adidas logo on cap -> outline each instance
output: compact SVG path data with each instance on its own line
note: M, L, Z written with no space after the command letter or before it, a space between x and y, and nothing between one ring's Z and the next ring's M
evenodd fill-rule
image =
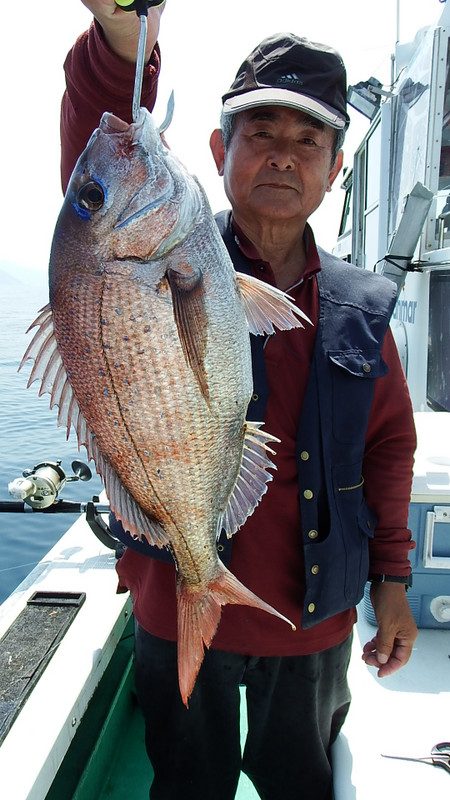
M278 78L276 82L280 84L297 84L302 85L303 83L302 79L295 73L288 73Z

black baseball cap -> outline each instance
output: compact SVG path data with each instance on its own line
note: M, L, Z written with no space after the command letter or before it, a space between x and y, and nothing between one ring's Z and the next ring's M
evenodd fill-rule
M222 97L224 114L231 114L262 105L281 105L300 109L336 129L346 129L350 121L346 106L347 86L345 66L339 53L327 46L289 33L279 33L265 39L253 50L240 67L233 83L228 92Z

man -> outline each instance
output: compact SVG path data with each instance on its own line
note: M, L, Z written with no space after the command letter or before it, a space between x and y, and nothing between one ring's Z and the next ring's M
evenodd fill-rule
M415 436L409 397L388 322L395 299L395 287L387 280L345 264L316 247L308 220L332 185L342 165L341 145L347 124L345 68L337 52L287 33L264 40L245 60L223 102L222 127L211 135L211 148L232 209L216 218L236 270L253 274L287 291L314 323L303 331L287 331L252 341L254 390L248 417L265 421L267 430L280 439L275 458L277 473L261 503L232 542L231 562L227 560L228 542L219 541L219 553L244 584L298 624L296 633L257 609L226 605L217 633L201 668L188 710L182 705L177 686L175 568L169 555L135 542L116 523L115 530L129 546L118 564L120 584L132 592L136 622L136 683L146 722L146 746L156 774L150 792L151 800L232 800L242 767L264 800L329 800L332 795L330 748L347 714L350 698L346 678L356 606L369 576L373 579L372 596L379 627L375 638L364 647L363 659L384 677L407 662L417 633L404 592L411 571L407 555L412 545L407 520ZM105 109L129 120L133 85L137 27L135 16L118 11L109 0L84 0L98 21L77 41L66 62L67 89L62 106L62 170L65 184L75 159ZM153 108L160 60L156 41L161 9L149 11L150 27L142 103ZM239 730L239 685L246 686L249 731L242 760Z

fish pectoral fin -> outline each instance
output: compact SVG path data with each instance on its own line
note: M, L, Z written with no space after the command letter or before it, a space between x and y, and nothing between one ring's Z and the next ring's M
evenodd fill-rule
M263 423L246 421L245 426L245 431L241 463L239 473L225 509L218 522L217 537L219 537L222 529L224 529L229 539L239 529L253 512L267 489L267 483L272 480L272 476L267 470L277 468L270 459L269 454L274 454L273 450L268 446L267 442L280 442L277 438L261 429Z
M295 625L288 619L244 586L223 564L218 562L219 572L203 589L191 589L181 577L177 579L178 653L178 667L179 685L183 703L187 706L200 668L204 657L204 647L209 647L216 632L220 620L222 606L229 604L242 604L263 610L281 619L291 626L292 630L296 630Z
M171 291L175 321L186 364L191 368L205 401L209 404L209 390L204 361L205 357L207 340L207 317L205 308L203 279L200 273L196 273L189 264L179 264L176 268L167 270L167 277Z
M294 304L287 294L280 290L251 276L240 273L236 273L240 294L242 299L250 333L255 334L274 334L274 326L281 330L285 330L297 327L304 328L300 318L312 325L308 317Z

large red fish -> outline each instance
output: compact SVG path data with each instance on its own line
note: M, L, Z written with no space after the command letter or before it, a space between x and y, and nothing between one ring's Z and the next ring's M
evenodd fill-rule
M177 567L179 684L186 705L204 655L204 644L209 647L220 620L222 604L243 603L285 618L242 585L217 558L216 540L223 527L231 537L256 507L271 480L268 442L275 441L258 423L246 422L246 410L253 391L249 333L261 334L299 326L302 313L277 289L235 272L201 187L164 145L149 113L142 108L137 122L129 125L106 112L75 167L55 230L49 269L50 301L34 323L39 328L22 361L36 359L29 382L41 379L40 393L51 393L50 406L59 406L58 423L75 428L80 446L84 444L105 484L112 510L131 534L172 551Z

